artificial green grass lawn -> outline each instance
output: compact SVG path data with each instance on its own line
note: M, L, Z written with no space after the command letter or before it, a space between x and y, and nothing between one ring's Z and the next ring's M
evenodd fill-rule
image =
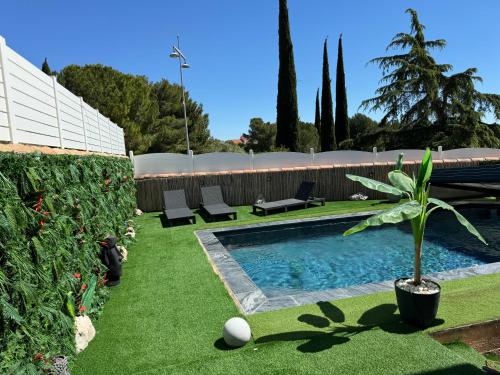
M197 216L197 224L164 228L157 212L136 218L139 229L136 242L129 250L129 259L125 266L121 285L113 289L111 299L105 306L102 317L95 323L97 335L84 352L78 355L72 374L314 374L479 374L479 356L462 355L463 351L451 350L435 341L424 332L416 331L399 322L393 292L380 293L315 305L310 305L247 316L255 339L243 348L230 350L221 345L222 328L225 321L239 313L220 280L213 271L193 232L198 229L220 226L377 209L388 206L374 201L362 202L336 202L320 207L261 217L252 216L250 207L238 207L238 220L206 224ZM500 274L496 274L442 283L442 298L438 317L441 321L433 330L500 317Z

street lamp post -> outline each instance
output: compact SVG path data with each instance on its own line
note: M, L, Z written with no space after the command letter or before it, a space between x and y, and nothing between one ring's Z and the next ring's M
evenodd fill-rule
M177 48L174 44L170 56L172 58L177 58L179 62L180 79L182 94L183 107L184 113L185 127L185 131L187 146L187 152L189 155L190 149L189 136L188 132L188 128L187 113L186 108L185 93L183 81L183 69L186 69L190 67L187 63L186 58L182 53L180 49L180 45L179 36L177 36Z

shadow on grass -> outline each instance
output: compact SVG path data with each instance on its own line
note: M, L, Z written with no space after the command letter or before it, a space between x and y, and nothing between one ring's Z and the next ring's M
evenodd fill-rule
M297 350L306 353L314 353L329 349L336 345L343 344L349 341L355 335L375 329L380 329L387 332L397 334L410 334L421 330L421 329L407 324L401 321L399 314L396 315L397 305L393 304L382 304L366 311L362 315L357 321L358 325L350 325L344 324L345 318L344 313L337 307L329 302L317 302L323 316L311 314L305 314L298 316L298 320L320 330L309 330L285 332L261 337L256 340L256 344L280 341L307 341L298 345ZM433 326L442 324L444 321L440 319L436 319Z
M321 203L309 203L307 208L306 208L302 205L295 206L291 206L286 209L286 211L284 207L282 207L269 210L267 215L266 216L264 210L260 210L260 209L255 212L251 211L250 214L256 217L266 217L270 215L277 214L282 214L290 212L305 210L309 209L310 208L321 207Z
M191 221L188 219L179 219L172 221L168 221L166 216L162 213L163 214L158 214L157 216L160 220L163 228L167 228L186 225L191 225Z
M224 351L229 351L237 349L238 348L231 347L227 345L222 337L220 338L214 342L214 347L217 349Z
M416 373L412 375L465 375L486 374L478 368L470 364L463 364L461 365L457 365L441 369L434 370Z
M399 202L394 202L387 199L385 200L381 200L377 202L372 203L371 206L376 206L390 204L394 204Z
M232 215L223 215L211 216L203 209L197 209L196 212L205 222L206 223L218 222L233 221Z

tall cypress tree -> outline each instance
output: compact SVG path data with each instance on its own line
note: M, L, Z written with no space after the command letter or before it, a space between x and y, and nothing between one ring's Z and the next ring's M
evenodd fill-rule
M338 45L337 70L336 71L336 98L335 121L335 135L337 144L339 144L343 141L350 138L350 133L348 115L348 108L345 81L345 77L343 56L342 33L339 38Z
M50 76L54 74L50 68L46 57L43 62L41 70L46 74Z
M317 130L318 136L321 134L321 115L320 111L319 92L319 88L317 91L315 105L315 119L314 124Z
M278 84L277 107L277 122L276 147L285 147L292 151L298 150L298 124L299 120L297 103L296 82L296 77L293 53L293 47L291 39L288 15L287 0L279 0L279 71Z
M327 47L327 40L326 38L324 43L323 64L322 86L321 105L321 151L328 151L335 150L336 146L334 128L333 107L331 89L331 83L329 71L329 67Z

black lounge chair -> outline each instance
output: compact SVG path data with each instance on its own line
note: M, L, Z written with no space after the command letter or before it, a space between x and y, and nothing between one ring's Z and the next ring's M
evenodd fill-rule
M164 205L164 212L167 219L170 225L174 220L188 219L193 221L192 222L194 225L196 223L195 214L187 206L185 194L184 190L174 190L170 191L163 191Z
M237 214L236 210L232 208L225 203L223 199L221 187L217 185L218 186L203 187L201 188L202 200L200 207L202 209L212 218L220 216L233 215L233 219L236 220L237 218Z
M259 208L266 216L269 210L284 209L286 213L290 207L301 207L306 208L310 205L316 203L320 203L323 207L325 204L325 198L317 198L311 196L315 183L311 182L304 181L300 186L294 198L270 202L259 203L253 204L253 213L256 214Z

